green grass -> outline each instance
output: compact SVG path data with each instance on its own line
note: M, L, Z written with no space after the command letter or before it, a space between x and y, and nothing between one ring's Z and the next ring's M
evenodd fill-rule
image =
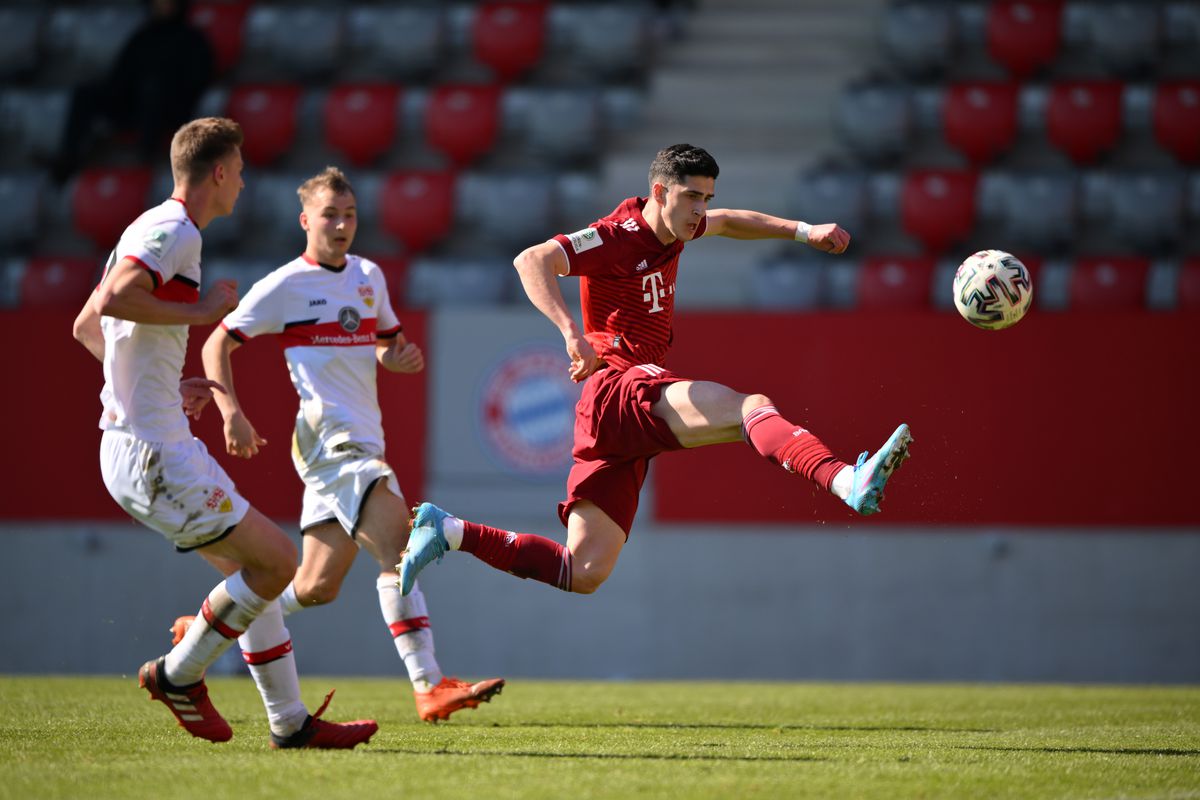
M268 750L263 711L251 681L233 678L211 680L212 698L235 728L234 741L216 746L190 737L175 725L165 707L148 701L133 679L0 677L0 798L286 798L430 800L437 798L722 798L1054 798L1200 798L1200 687L1146 687L732 683L628 683L513 681L494 702L436 726L419 723L405 682L304 676L305 699L314 709L330 685L339 689L327 715L330 719L377 718L382 728L371 743L352 752Z

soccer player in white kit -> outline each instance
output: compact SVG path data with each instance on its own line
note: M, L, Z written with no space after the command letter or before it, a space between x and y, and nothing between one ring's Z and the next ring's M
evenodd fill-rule
M173 137L170 156L174 182L171 198L142 214L123 233L106 266L104 277L74 322L74 336L103 363L101 470L107 490L129 515L165 536L181 552L197 551L227 575L205 598L196 622L169 653L140 667L139 684L171 710L180 725L194 736L216 742L230 740L233 730L211 704L204 680L205 670L239 637L246 638L249 629L283 628L277 598L296 572L296 549L286 534L242 498L225 472L191 434L187 415L198 416L218 384L206 381L180 381L190 325L216 322L238 304L235 281L219 280L200 298L201 230L215 218L232 213L242 187L241 127L226 118L203 118L182 126ZM368 740L378 728L374 720L337 724L318 719L325 706L312 716L298 700L298 684L288 642L286 651L297 700L285 717L271 716L273 747L347 748Z
M390 302L383 273L374 262L349 253L357 228L356 198L350 182L340 170L330 166L298 187L302 210L299 220L308 240L304 253L258 281L207 340L203 352L206 375L226 388L215 400L225 420L226 449L232 455L250 459L264 444L239 404L233 381L231 353L245 342L264 333L279 336L291 379L300 399L292 448L293 462L305 486L301 519L303 557L294 579L279 598L285 613L334 601L361 545L380 563L376 586L383 617L412 682L419 716L428 722L446 718L461 708L475 708L502 690L503 679L490 679L472 684L443 675L435 657L426 603L418 587L404 597L396 584L394 567L408 543L408 510L395 475L385 459L384 436L376 386L377 364L392 372L415 373L424 369L423 354L416 344L407 341Z

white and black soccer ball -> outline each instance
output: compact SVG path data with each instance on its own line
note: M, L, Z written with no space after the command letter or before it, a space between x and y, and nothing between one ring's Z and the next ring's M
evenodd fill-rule
M1029 270L1018 258L1005 251L990 249L976 252L965 259L956 271L953 282L953 297L955 306L963 318L975 326L987 330L997 330L1011 327L1024 316L1031 304L1033 288Z

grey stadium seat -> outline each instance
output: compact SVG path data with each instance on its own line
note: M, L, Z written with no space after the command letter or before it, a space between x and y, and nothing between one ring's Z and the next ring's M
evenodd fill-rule
M909 89L903 86L872 84L852 87L842 92L838 100L836 119L840 135L855 154L868 163L894 162L908 149L914 129L914 113Z
M456 195L458 204L455 215L458 224L467 226L484 241L502 247L522 249L532 244L543 241L559 231L554 230L554 177L549 174L515 172L498 174L470 172L460 175Z
M533 92L533 100L525 116L525 148L530 155L563 164L574 159L585 159L595 155L599 149L601 132L599 98L596 91L586 88L576 89L544 89Z
M308 6L283 6L259 4L251 7L245 18L243 33L243 54L240 69L247 77L260 80L281 79L295 80L323 76L332 72L341 55L342 15L339 10Z
M412 79L428 76L436 69L444 50L446 34L442 14L436 5L387 5L383 6L353 6L346 11L346 33L345 64L348 76L353 78Z
M775 258L757 264L751 286L753 301L758 308L808 310L819 308L824 300L824 279L826 265L816 258Z
M1071 244L1076 231L1077 213L1077 177L1071 172L1015 174L1001 200L1001 215L1003 226L1009 238L1009 247L1018 249L1053 250Z
M1178 173L1160 172L1115 174L1110 185L1111 194L1108 201L1113 231L1122 241L1130 243L1140 249L1161 250L1177 243L1182 233L1185 208L1185 178Z
M69 99L67 90L0 89L0 144L3 148L3 159L25 164L31 158L49 159L56 154L63 132Z
M40 9L10 8L0 8L0 80L7 80L31 73L38 64L38 38L44 15Z
M940 73L947 65L953 52L956 34L954 5L950 3L930 2L903 2L889 5L885 13L883 32L884 47L893 62L909 77L920 77Z
M572 65L583 75L599 74L608 77L636 74L645 64L649 50L651 17L648 7L640 3L570 4L554 3L548 13L550 48L566 54Z
M44 54L42 61L48 80L60 83L73 83L102 76L111 67L119 50L143 18L143 12L137 7L116 6L99 8L59 7L50 13L43 36Z
M21 243L34 241L38 237L39 213L45 177L42 173L22 171L23 172L0 173L0 208L6 209L0 216L0 244L6 247Z
M851 232L863 229L869 212L868 193L869 178L866 172L855 169L819 168L804 173L794 182L789 194L788 210L793 216L813 223L834 221Z
M425 259L415 260L409 268L406 296L408 304L417 307L434 307L442 305L493 305L503 302L506 295L511 267L507 262L499 261L484 262Z
M1129 75L1145 69L1153 65L1158 50L1161 9L1158 3L1138 3L1123 2L1092 5L1087 21L1089 32L1088 38L1093 49L1104 64L1119 75Z

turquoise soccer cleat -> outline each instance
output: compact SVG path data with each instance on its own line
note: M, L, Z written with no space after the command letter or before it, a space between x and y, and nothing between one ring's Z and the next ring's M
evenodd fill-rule
M879 512L879 504L883 497L884 486L892 474L908 456L908 448L912 440L908 424L901 424L878 451L868 459L866 450L861 454L854 469L850 494L845 500L846 504L863 516Z
M410 539L400 562L396 567L400 577L398 583L404 596L411 592L419 573L434 560L440 561L449 548L443 532L443 520L451 515L433 504L426 502L413 509L410 525Z

